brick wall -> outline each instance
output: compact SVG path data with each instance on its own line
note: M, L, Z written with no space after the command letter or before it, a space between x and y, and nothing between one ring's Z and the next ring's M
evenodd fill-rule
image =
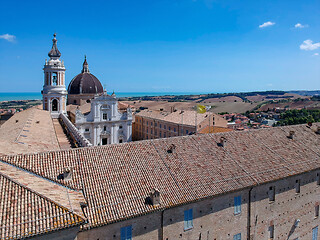
M121 227L132 225L132 233L133 239L142 240L150 239L169 240L183 239L202 240L232 240L235 234L241 233L241 239L247 239L247 234L250 233L250 239L261 240L266 240L270 239L270 226L274 226L274 239L286 240L291 239L312 239L312 229L320 224L320 218L315 216L315 207L320 199L320 187L317 183L317 175L320 171L313 171L255 187L237 192L230 193L212 198L150 214L132 219L93 229L79 233L77 239L120 239L120 231ZM184 211L192 208L193 214L193 228L186 230L184 228ZM237 214L234 213L234 197L241 196L241 213ZM275 197L274 201L269 201L269 195L270 187L274 187L275 191ZM296 180L300 181L300 192L296 194ZM295 226L298 219L301 221ZM248 224L250 221L250 229ZM250 205L250 211L248 211Z
M320 201L320 188L316 181L316 171L292 177L275 182L257 187L252 190L251 224L252 228L251 233L251 239L269 239L269 227L274 224L274 239L295 239L299 237L299 239L312 239L312 229L320 224L319 217L315 219L315 207L317 202ZM275 187L275 197L274 201L269 201L268 195L271 187ZM296 193L296 180L300 181L300 193ZM294 226L297 219L301 220L300 221L297 227Z

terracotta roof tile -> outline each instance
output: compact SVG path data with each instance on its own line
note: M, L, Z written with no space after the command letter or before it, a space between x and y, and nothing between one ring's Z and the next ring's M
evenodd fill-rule
M320 150L320 135L315 133L315 129L320 124L314 124L313 129L308 128L304 125L253 130L242 132L231 132L212 134L206 134L150 140L113 145L25 155L7 156L2 157L4 161L8 162L74 189L82 189L89 206L84 210L89 221L82 229L86 229L141 215L162 209L184 204L202 199L272 181L319 168ZM160 192L161 204L157 206L146 205L145 200L152 188L157 188ZM66 167L73 168L73 177L69 182L57 180L56 176ZM226 137L226 146L222 147L218 145L221 137ZM296 131L293 139L286 138L290 130ZM170 154L168 150L172 144L176 147Z
M75 214L72 213L67 209L59 205L45 197L38 194L29 188L23 185L18 183L9 177L4 175L1 170L0 175L0 239L18 239L46 233L57 230L79 225L84 222L84 219Z
M0 154L11 154L30 153L47 151L52 150L60 150L59 145L51 117L50 112L41 109L37 106L31 108L15 114L7 121L0 127Z

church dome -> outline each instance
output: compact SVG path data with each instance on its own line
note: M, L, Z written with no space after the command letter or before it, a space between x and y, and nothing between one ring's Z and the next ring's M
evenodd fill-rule
M84 60L82 72L73 78L68 87L68 94L92 94L103 93L103 88L99 80L92 74L91 74L89 70L87 61L85 56L85 60Z

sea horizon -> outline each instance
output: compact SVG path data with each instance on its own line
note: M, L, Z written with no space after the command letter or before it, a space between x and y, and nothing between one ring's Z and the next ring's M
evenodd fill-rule
M115 92L115 93L118 98L125 97L133 97L154 96L165 96L169 95L173 96L178 95L192 95L207 94L210 92ZM15 101L24 100L41 100L43 95L39 92L0 92L0 102L5 101Z

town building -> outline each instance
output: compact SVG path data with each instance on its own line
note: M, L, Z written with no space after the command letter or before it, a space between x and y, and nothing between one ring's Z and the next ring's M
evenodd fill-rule
M28 238L39 239L122 239L145 240L156 239L161 240L190 239L225 240L318 239L319 224L320 166L320 123L311 125L300 125L243 131L236 131L213 134L206 134L157 139L95 147L54 151L31 154L8 155L0 157L0 239Z
M135 114L135 118L133 126L133 139L136 140L153 139L180 136L190 135L203 130L204 128L212 126L227 128L227 121L218 115L210 112L208 112L201 114L195 111L181 110L176 110L172 109L172 111L168 112L152 110L147 109Z
M65 73L66 69L63 61L60 61L61 54L57 47L57 43L56 34L54 34L53 43L52 48L48 54L50 58L49 61L46 60L43 70L44 70L44 83L42 92L43 98L43 109L49 111L51 114L52 118L59 118L60 113L64 114L66 113L66 109L67 93L65 85Z
M2 113L0 109L0 126L8 120L14 115L15 111L14 112L10 111L3 111Z

